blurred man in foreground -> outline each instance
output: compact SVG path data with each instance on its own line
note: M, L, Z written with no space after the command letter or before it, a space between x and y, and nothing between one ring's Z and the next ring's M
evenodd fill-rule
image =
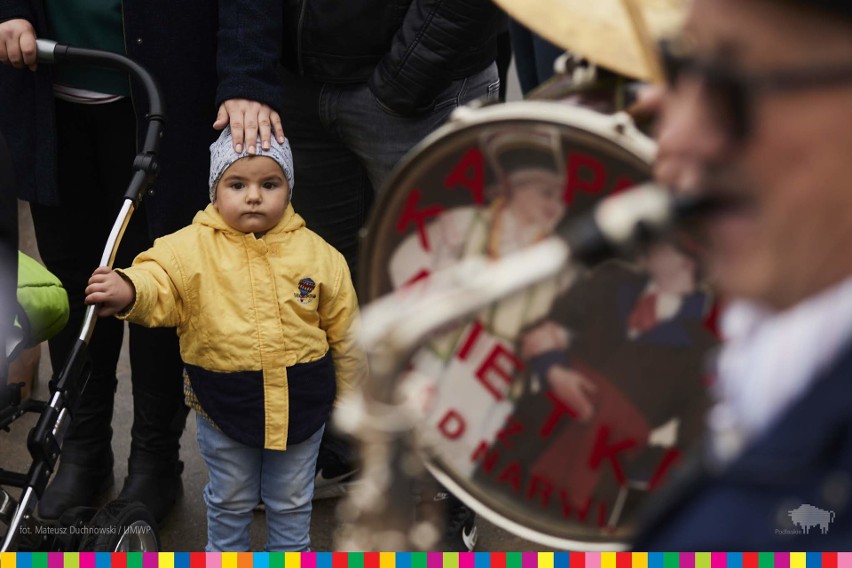
M699 550L848 549L852 536L852 159L852 2L836 0L694 0L682 38L662 47L670 84L662 114L659 172L664 181L728 198L731 208L707 221L709 276L722 294L732 299L722 317L722 331L728 342L720 354L717 375L719 401L710 414L707 450L656 503L636 541L636 549Z

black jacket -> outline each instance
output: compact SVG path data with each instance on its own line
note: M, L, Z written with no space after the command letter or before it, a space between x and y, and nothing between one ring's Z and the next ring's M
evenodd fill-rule
M278 61L294 72L320 82L339 83L367 83L380 101L393 110L403 114L415 114L429 110L435 97L451 82L482 70L496 58L496 36L503 26L504 15L491 0L352 0L345 2L333 0L232 0L221 4L220 11L231 10L240 16L225 16L220 34L220 77L222 81L217 98L218 102L237 97L256 98L274 107L278 107L282 94L275 67ZM274 30L283 22L283 36Z
M211 128L216 115L216 36L218 17L215 2L203 0L123 0L125 43L129 56L150 71L161 87L167 119L160 151L160 174L153 195L146 199L147 216L152 237L175 231L190 223L194 214L208 204L209 145L219 134ZM56 132L52 86L52 65L39 65L37 73L0 65L0 127L10 147L17 180L19 198L46 205L59 205L56 174ZM0 21L22 17L32 22L38 36L42 38L46 27L43 3L35 0L5 0L0 3ZM135 85L131 92L142 137L145 118L139 114L147 108L144 91ZM128 173L133 164L127 163Z

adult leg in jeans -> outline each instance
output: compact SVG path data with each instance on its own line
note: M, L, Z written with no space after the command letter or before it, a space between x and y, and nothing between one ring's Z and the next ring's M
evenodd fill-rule
M282 121L285 132L290 141L296 170L293 203L296 212L305 218L308 228L317 233L345 256L354 280L357 284L357 267L359 232L365 223L372 200L373 190L366 171L356 155L344 143L337 134L320 116L331 102L335 89L285 72L286 97L282 106Z
M341 88L339 96L324 109L327 123L338 132L343 142L355 152L367 170L373 186L380 192L384 191L388 176L403 156L432 132L447 122L453 110L472 101L480 99L494 101L498 100L500 83L495 63L485 69L466 78L452 82L436 99L433 109L425 114L414 116L403 116L395 113L382 105L365 85Z
M321 110L325 124L338 133L344 143L356 153L368 172L372 185L380 191L387 191L386 183L392 170L403 156L427 136L445 123L454 109L477 99L498 100L500 83L495 63L485 69L469 77L452 82L436 99L432 111L418 116L402 116L394 113L382 105L365 85L346 87L327 88L329 94ZM475 543L474 513L442 488L438 488L434 495L421 496L421 501L432 502L439 499L444 507L446 523L441 548L448 550L472 550Z

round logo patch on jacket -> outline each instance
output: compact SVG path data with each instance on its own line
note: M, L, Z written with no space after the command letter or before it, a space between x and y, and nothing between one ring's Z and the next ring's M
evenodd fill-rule
M300 280L298 284L298 293L294 295L300 303L307 304L317 297L313 292L316 286L315 281L308 277L307 277Z

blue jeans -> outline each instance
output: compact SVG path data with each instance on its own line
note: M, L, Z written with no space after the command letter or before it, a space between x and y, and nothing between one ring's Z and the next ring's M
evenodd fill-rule
M267 450L249 447L232 440L203 417L197 416L197 439L200 451L208 469L209 478L203 494L207 509L208 535L207 551L249 551L251 546L250 529L254 509L261 500L265 504L268 537L266 551L304 551L310 548L310 526L316 461L324 426L302 443L289 446L286 451Z
M466 78L454 81L437 97L431 111L415 116L403 116L384 106L364 84L339 85L316 82L284 71L285 99L282 105L282 123L293 149L295 176L293 203L296 212L305 218L308 227L316 232L344 255L357 282L357 264L359 232L366 220L376 191L381 192L391 170L409 150L446 121L453 109L479 98L498 99L499 83L496 66L492 65L484 70Z

